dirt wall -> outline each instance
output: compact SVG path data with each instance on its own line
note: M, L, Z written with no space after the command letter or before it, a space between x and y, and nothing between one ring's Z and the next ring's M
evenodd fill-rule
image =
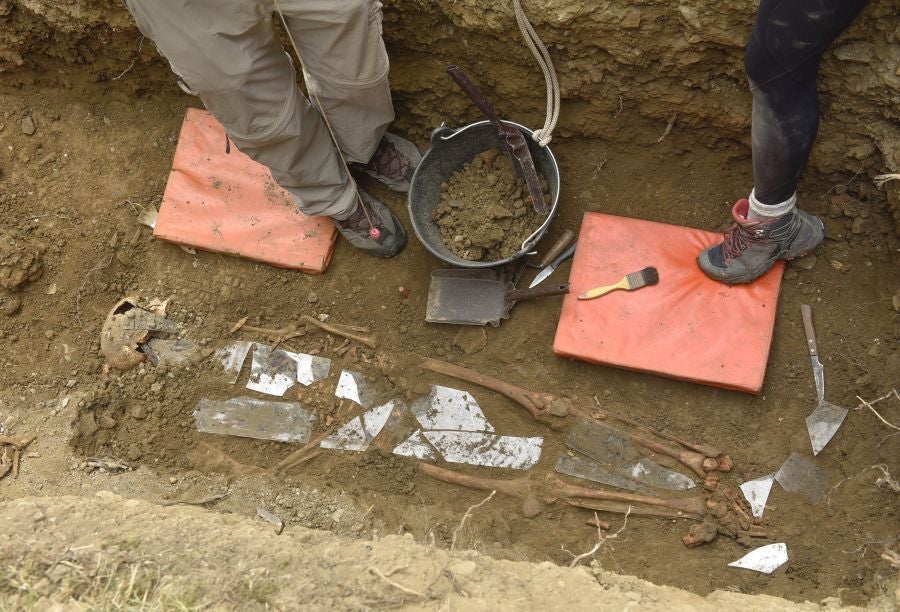
M776 609L800 612L838 607L837 599L827 598L819 604L791 602L775 597L718 591L705 597L604 571L599 565L570 569L553 565L495 560L471 551L450 552L422 546L408 537L390 536L372 541L347 540L326 532L291 527L276 536L271 525L243 517L218 515L189 506L162 508L141 500L125 500L106 492L97 497L28 498L0 503L0 518L4 525L19 525L19 529L0 530L0 551L10 564L0 569L0 607L49 609L53 602L67 602L73 609L107 609L111 608L247 610L304 609L519 610L526 601L531 609L608 610L618 609L711 611L738 609L750 612ZM897 591L871 602L869 611L896 609Z
M625 127L638 116L658 122L658 134L675 114L677 127L701 130L709 143L723 137L747 141L750 103L742 63L743 47L751 29L757 3L751 0L723 3L712 0L657 1L527 0L523 3L556 61L565 105L558 133L631 140L635 134ZM463 64L490 91L504 114L536 126L541 122L544 101L543 81L516 28L510 3L479 0L394 0L386 3L385 32L393 59L392 81L405 124L436 127L443 119L454 122L472 114L466 101L454 89L441 70L448 61ZM824 120L813 164L826 171L854 170L867 158L872 172L900 169L900 137L896 109L900 96L900 25L891 13L897 6L890 0L875 0L827 54L822 67L821 86ZM111 0L0 0L0 71L37 65L42 56L57 56L73 63L96 63L99 75L116 74L133 59L138 35L121 2ZM142 46L141 60L150 61L157 55L151 44Z

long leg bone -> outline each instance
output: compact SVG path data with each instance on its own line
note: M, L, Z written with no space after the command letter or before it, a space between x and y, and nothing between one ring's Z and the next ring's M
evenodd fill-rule
M360 343L373 349L377 349L377 340L374 335L368 335L369 329L361 326L356 326L332 324L326 323L308 315L305 315L300 318L304 323L318 327L326 332L346 338Z
M425 463L420 462L419 467L422 472L431 477L444 482L478 490L491 491L498 491L503 494L522 500L522 513L527 518L531 518L537 515L542 511L544 504L534 493L528 480L523 478L508 480L492 479L473 476Z
M601 414L606 417L614 419L637 428L642 429L662 438L681 445L703 454L708 457L718 457L724 454L720 450L715 447L700 443L692 443L669 433L638 422L625 416L619 415L598 407L593 407L592 410Z
M231 329L231 334L240 330L264 335L270 338L277 346L287 341L297 337L304 336L307 332L303 329L298 329L290 327L278 328L279 329L250 326L245 324L246 318L233 325Z
M343 337L352 341L358 342L373 349L377 348L377 339L372 335L368 334L369 328L351 325L328 324L308 315L304 315L300 318L304 324L317 327L329 333ZM246 317L233 325L230 330L231 334L241 330L264 335L272 339L278 345L289 340L306 334L306 330L290 326L282 328L268 328L246 325Z
M660 454L668 456L673 458L692 470L701 478L705 478L708 472L719 470L719 462L715 459L710 458L696 452L673 447L636 434L628 433L629 437L635 442L648 449Z
M706 511L706 500L700 497L671 499L608 491L570 485L551 474L546 477L547 493L554 499L582 498L660 507L683 513L686 518L700 518ZM502 480L477 477L446 469L425 463L419 463L422 472L438 480L479 490L495 490L507 495L532 503L537 502L546 497L537 493L534 485L525 478L510 480Z
M425 359L419 366L426 370L450 376L488 388L502 394L520 404L537 419L547 413L560 417L566 416L574 412L585 413L575 408L567 398L561 398L552 394L529 391L490 376L456 365L433 359ZM712 448L706 449L717 453L711 456L670 446L633 433L623 432L630 436L634 441L655 452L669 456L677 460L700 476L706 478L708 472L719 470L728 472L734 465L729 457ZM653 434L657 434L656 430L646 427L628 419L628 422ZM612 414L605 411L601 414Z
M496 378L459 366L435 359L426 358L420 365L422 369L450 376L479 385L497 392L520 404L536 418L546 411L556 417L566 417L571 411L571 402L566 398L560 398L552 394L535 392L526 390Z
M695 518L699 518L706 513L706 501L704 497L664 498L628 493L616 492L571 485L550 473L547 477L547 482L553 492L558 492L563 498L574 498L595 499L657 506L682 512Z
M573 499L565 502L574 507L606 512L625 514L631 507L631 514L645 516L678 519L690 519L695 520L694 515L688 515L682 512L662 507L642 507L620 502L589 499Z

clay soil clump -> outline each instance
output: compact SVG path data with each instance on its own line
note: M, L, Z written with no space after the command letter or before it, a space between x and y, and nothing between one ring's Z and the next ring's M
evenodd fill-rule
M541 224L545 218L534 211L524 181L517 175L509 158L496 149L488 149L478 155L441 186L442 192L440 203L434 210L433 218L440 228L442 241L458 257L471 261L493 261L514 256L521 248L523 243ZM545 177L540 177L544 200L549 201L548 187Z

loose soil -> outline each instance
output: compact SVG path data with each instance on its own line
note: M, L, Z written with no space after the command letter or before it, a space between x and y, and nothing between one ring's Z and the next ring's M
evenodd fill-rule
M497 149L488 149L478 155L441 186L441 199L432 216L439 227L443 243L458 257L472 261L494 261L511 257L521 251L523 243L546 219L534 210L528 190L522 178L517 175L511 159ZM549 202L546 179L540 175L544 201Z
M437 610L516 610L520 608L582 610L637 608L653 612L681 609L703 612L737 609L748 612L778 609L787 612L821 612L819 603L798 604L776 598L718 591L705 597L602 570L596 565L571 570L551 563L503 562L468 550L445 551L417 543L410 534L380 537L371 541L356 540L294 526L277 536L270 524L239 516L216 515L192 506L163 507L139 500L122 498L107 492L94 497L26 498L0 503L0 522L21 528L0 535L0 549L6 562L0 569L0 608L12 610L53 610L52 602L71 602L66 610L296 610L372 609ZM874 600L868 610L888 612L896 609L898 592ZM468 531L482 519L476 512L460 530ZM836 598L826 598L825 605L835 605ZM611 539L606 547L618 545Z
M289 522L369 539L388 534L410 534L416 541L449 547L462 514L485 495L433 481L419 473L411 461L380 453L326 453L276 479L268 471L295 449L293 445L196 433L191 415L200 397L220 399L251 392L227 385L210 360L179 368L142 365L124 374L106 369L99 351L99 329L109 308L124 295L171 300L167 313L200 346L211 350L235 338L228 330L243 316L253 325L281 327L304 315L329 315L329 321L370 326L381 338L378 352L360 346L339 356L340 341L316 330L288 342L287 348L335 358L331 378L292 395L337 422L342 408L332 395L340 367L362 371L386 394L412 392L417 383L461 384L414 368L418 356L441 357L530 388L560 393L585 406L596 402L653 426L724 448L735 460L735 483L773 473L792 451L808 452L805 418L816 404L798 305L814 303L830 402L853 408L898 386L900 319L892 300L900 284L897 237L883 194L853 167L827 177L810 170L799 188L802 207L827 219L827 240L815 255L792 263L786 273L765 386L758 397L555 358L550 350L561 300L554 298L519 304L512 317L467 353L453 344L458 329L426 324L423 319L430 271L443 266L415 240L394 260L367 258L340 243L328 273L314 277L210 253L192 254L154 239L137 217L160 202L184 109L199 102L180 93L162 66L145 80L130 72L123 79L99 81L89 68L53 63L38 72L0 74L0 162L2 231L15 237L15 252L39 254L44 273L15 288L22 307L0 321L0 425L18 437L38 436L22 460L20 478L0 480L0 498L90 493L105 490L147 499L199 499L227 491L212 509L252 516L261 505ZM613 547L602 548L597 561L606 569L703 594L720 589L782 596L797 601L838 597L846 604L864 603L883 592L895 570L882 555L897 547L897 493L876 485L882 464L895 478L900 472L900 437L865 408L852 410L839 433L815 462L829 475L828 496L817 507L775 486L766 513L767 526L789 547L791 562L770 577L725 567L747 551L730 539L688 551L679 541L687 523L632 517ZM545 240L550 245L565 229L577 230L584 212L597 211L710 229L723 228L732 201L748 192L752 172L745 146L722 140L709 147L677 124L660 143L658 123L619 119L617 141L559 137L552 143L564 177L560 212ZM472 548L497 558L566 564L596 542L596 531L584 523L592 514L558 504L533 519L524 518L518 501L497 496L477 510L478 520L458 537L457 550ZM547 430L506 399L478 388L469 388L496 429L504 434L545 436L544 451L535 473L547 473L564 450L563 435ZM402 198L373 184L366 184L408 223ZM893 424L900 420L900 401L886 400L875 407ZM130 465L127 471L87 466L88 457ZM32 117L36 131L28 136L19 126L23 116ZM469 473L504 478L499 470L470 468ZM618 530L622 518L604 515Z

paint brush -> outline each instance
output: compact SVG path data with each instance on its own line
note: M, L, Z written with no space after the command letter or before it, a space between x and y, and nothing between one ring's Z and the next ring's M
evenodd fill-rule
M585 292L578 296L578 300L585 300L597 298L618 289L622 289L630 291L647 286L656 285L659 281L659 277L657 269L653 267L647 267L639 271L628 274L615 284L597 287Z

